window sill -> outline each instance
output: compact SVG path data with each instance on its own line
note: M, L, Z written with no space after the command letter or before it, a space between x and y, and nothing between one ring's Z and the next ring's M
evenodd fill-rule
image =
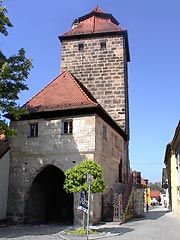
M72 136L74 134L70 133L69 134L67 133L63 133L60 135L65 136Z
M27 138L37 138L39 136L27 136Z

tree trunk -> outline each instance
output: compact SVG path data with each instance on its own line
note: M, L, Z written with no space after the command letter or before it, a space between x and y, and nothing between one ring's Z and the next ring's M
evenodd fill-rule
M83 227L85 230L86 226L86 214L87 213L83 212Z

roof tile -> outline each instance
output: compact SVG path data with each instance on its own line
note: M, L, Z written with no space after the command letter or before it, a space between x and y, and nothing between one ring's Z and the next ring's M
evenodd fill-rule
M104 10L103 10L98 6L92 10L92 12L96 12L105 13Z
M45 88L36 95L29 101L23 106L23 107L27 109L31 112L35 112L59 110L76 108L89 107L93 107L98 105L98 103L88 90L86 89L84 85L77 80L68 70L66 70L45 87Z
M126 30L121 27L120 28L118 21L110 14L105 13L101 8L97 7L94 9L88 14L79 18L78 20L76 19L75 23L76 23L71 30L67 32L63 35L60 37L70 36L82 34L100 33L113 32L125 31Z

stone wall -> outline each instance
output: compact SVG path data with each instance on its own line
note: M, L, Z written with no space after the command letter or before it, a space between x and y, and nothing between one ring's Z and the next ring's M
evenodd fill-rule
M136 186L133 186L134 200L134 217L144 217L144 187L143 189L142 185L138 184L140 185L137 184Z
M92 35L92 38L75 39L63 40L62 43L61 70L62 72L66 69L70 70L74 75L78 79L83 83L103 107L117 123L120 127L128 132L129 125L128 120L128 100L127 65L125 44L123 36L118 36L96 37ZM79 52L78 48L78 44L84 44L84 50ZM100 46L101 42L106 42L106 48L102 50Z
M126 149L125 147L126 143L120 135L105 123L102 119L98 117L96 123L96 148L95 157L99 163L103 166L104 170L105 180L106 184L108 187L108 189L113 188L116 183L119 183L119 169L120 159L122 162L122 182L126 181L125 180L125 176L127 171L126 167L128 159L126 157ZM103 128L106 128L106 136L103 132Z
M61 152L61 155L65 154L75 152L78 148L78 152L94 151L95 145L95 119L94 115L89 117L79 117L73 118L73 130L73 135L65 135L61 134L61 124L64 119L72 119L72 118L64 118L52 120L48 120L43 119L24 121L19 121L13 122L12 126L18 131L18 135L12 139L11 144L11 149L13 153L42 154L44 155L49 152L55 154ZM38 137L29 137L29 124L33 123L38 123Z

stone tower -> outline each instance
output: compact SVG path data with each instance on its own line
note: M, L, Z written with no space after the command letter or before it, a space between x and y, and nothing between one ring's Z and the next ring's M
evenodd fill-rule
M62 44L61 71L67 69L84 84L100 104L124 131L129 137L129 117L128 94L128 83L127 64L130 60L129 53L127 31L121 27L119 25L118 21L110 14L106 13L98 7L89 13L75 20L72 26L72 29L59 37Z

